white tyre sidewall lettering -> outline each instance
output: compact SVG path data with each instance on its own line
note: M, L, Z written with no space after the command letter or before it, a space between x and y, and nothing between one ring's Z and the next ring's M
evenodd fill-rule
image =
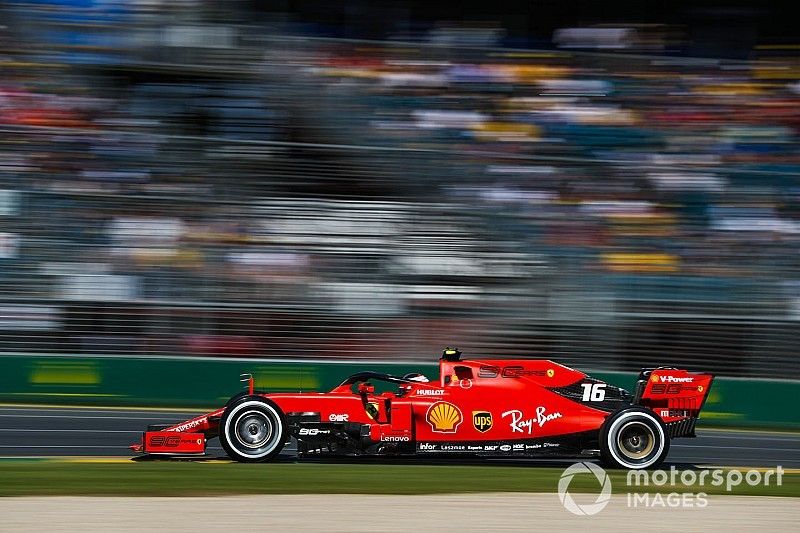
M621 415L612 423L606 435L606 443L609 452L618 464L630 469L644 469L657 462L663 454L666 440L662 426L654 416L640 411L632 411ZM643 417L651 420L657 431L659 437L658 450L651 459L644 463L632 463L628 460L621 458L616 450L617 443L616 435L616 431L625 421L632 417Z
M264 409L270 412L274 419L275 426L274 430L279 436L283 434L283 426L280 414L275 409L273 406L265 402L252 400L236 405L226 418L225 425L222 432L220 432L220 437L224 436L232 450L240 457L254 459L265 457L271 453L282 444L282 438L276 439L274 445L262 452L257 454L245 454L240 452L229 437L229 432L232 422L236 417L237 413L243 410L253 406Z

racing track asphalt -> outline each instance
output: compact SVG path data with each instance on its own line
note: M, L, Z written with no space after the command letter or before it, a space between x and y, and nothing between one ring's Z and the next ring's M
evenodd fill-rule
M12 407L0 407L0 457L43 456L133 456L127 447L138 439L148 424L180 422L200 413L190 411L147 410L16 406ZM672 442L667 464L686 465L712 465L743 466L800 468L800 433L774 433L758 431L739 431L700 429L696 439L678 439ZM217 440L213 439L209 444L208 453L214 456L225 456ZM284 453L289 461L295 450L290 445ZM535 460L513 460L533 464ZM542 462L552 465L553 461L535 461Z

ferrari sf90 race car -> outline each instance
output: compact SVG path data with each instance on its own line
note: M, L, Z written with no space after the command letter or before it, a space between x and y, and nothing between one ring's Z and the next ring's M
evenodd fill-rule
M713 375L665 367L641 370L633 393L549 360L462 360L458 350L446 349L439 362L440 376L432 382L420 374L398 376L366 371L352 375L328 392L271 393L256 391L250 376L248 391L233 396L226 405L210 413L167 427L149 427L140 443L130 446L137 453L169 455L204 455L208 440L217 437L230 458L243 462L269 461L277 456L292 438L297 439L298 457L329 455L366 456L438 456L451 455L495 457L599 457L607 466L634 469L652 468L666 459L672 438L695 437L695 425L713 379Z

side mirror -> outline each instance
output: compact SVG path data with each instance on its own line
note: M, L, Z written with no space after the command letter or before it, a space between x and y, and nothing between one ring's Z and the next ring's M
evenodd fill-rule
M369 383L363 382L358 385L358 392L361 394L370 394L374 393L375 389L374 385L373 385Z

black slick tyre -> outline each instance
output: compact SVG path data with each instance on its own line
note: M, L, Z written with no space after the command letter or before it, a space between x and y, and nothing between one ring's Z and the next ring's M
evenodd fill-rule
M660 418L650 410L638 407L631 407L619 411L609 416L605 421L600 431L599 440L602 461L605 465L613 468L636 469L654 468L662 463L669 452L670 442L664 425Z
M268 461L278 455L285 445L287 438L287 423L285 415L277 405L269 399L258 396L243 396L229 402L220 420L219 437L221 445L230 458L242 462L261 462Z

